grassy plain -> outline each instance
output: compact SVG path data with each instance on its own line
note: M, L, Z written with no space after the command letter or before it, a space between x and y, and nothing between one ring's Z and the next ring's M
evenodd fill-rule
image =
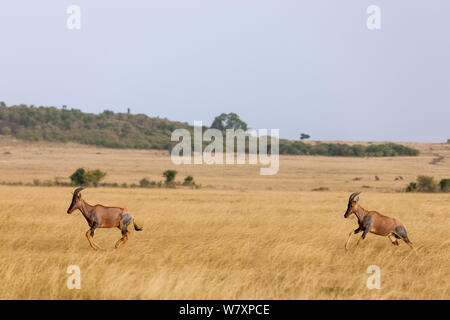
M450 193L412 194L400 191L419 174L433 175L437 180L450 177L450 146L445 144L408 144L423 151L419 157L380 158L343 158L296 156L281 156L279 174L272 176L259 176L259 166L244 165L224 166L188 165L174 166L166 152L104 149L70 144L31 144L3 138L0 142L0 181L32 183L34 179L52 180L56 177L66 178L79 167L100 168L108 173L105 181L135 183L144 177L157 181L163 180L162 172L170 168L178 171L177 181L191 174L202 188L153 189L89 188L82 193L87 202L127 207L145 227L143 232L133 231L127 244L117 251L113 244L121 237L118 229L98 229L94 239L107 250L95 252L89 246L84 234L88 227L81 213L65 214L71 199L71 188L53 187L0 186L0 299L450 299ZM370 234L355 253L345 253L344 244L349 232L357 227L356 218L343 219L349 193L361 190L361 206L398 218L406 225L410 238L419 250L417 255L402 242L399 247L392 246L388 239ZM371 264L381 267L381 290L370 290L366 288L367 269ZM69 290L66 286L68 265L78 265L81 270L81 290ZM329 191L311 191L324 186ZM444 159L431 164L440 154ZM394 180L401 175L404 180Z

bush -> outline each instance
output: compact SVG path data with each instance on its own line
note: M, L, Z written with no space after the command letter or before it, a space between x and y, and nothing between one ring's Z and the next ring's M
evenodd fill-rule
M155 182L151 182L149 179L145 178L144 178L139 181L139 183L140 187L145 188L147 188L153 185L155 185Z
M185 186L191 186L195 185L194 178L192 176L189 176L185 177L183 184Z
M432 176L429 176L421 175L417 177L417 187L418 191L423 192L435 192L437 189L437 185Z
M8 127L4 127L2 128L0 133L3 135L9 135L11 133L11 129Z
M163 175L166 179L166 184L170 184L174 182L177 171L173 170L168 170L164 172Z
M412 182L407 186L406 191L407 192L416 192L417 190L417 183Z
M86 173L84 168L78 168L70 177L70 179L73 185L78 186L86 185L86 180L85 175Z
M440 191L445 192L450 192L450 179L442 179L439 183L439 184L436 183L433 177L429 176L422 175L417 177L417 182L412 182L407 186L405 191L408 192L436 192Z
M86 181L88 186L92 185L96 188L99 184L100 180L102 180L106 175L106 173L98 169L90 171L87 171L86 176Z
M450 179L442 179L439 184L440 188L441 191L444 192L450 192Z

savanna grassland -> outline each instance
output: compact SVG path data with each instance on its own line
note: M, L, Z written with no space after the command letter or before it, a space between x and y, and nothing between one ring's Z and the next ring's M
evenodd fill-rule
M170 168L178 171L177 181L191 174L201 189L180 188L87 188L82 194L87 203L127 207L144 227L142 232L133 231L128 242L119 250L114 249L114 243L121 237L118 229L97 229L95 238L105 251L92 251L85 237L88 226L81 213L65 214L71 200L71 187L0 186L0 299L450 299L450 193L406 193L401 191L420 174L434 176L436 180L450 177L450 146L446 144L408 144L422 151L419 157L361 158L306 156L281 156L279 174L272 176L260 176L258 166L244 165L211 166L201 165L173 166L167 151L120 150L90 147L74 144L28 143L2 138L0 142L0 181L32 183L34 179L53 180L56 176L65 179L79 167L104 170L108 174L105 181L135 183L144 177L157 181L163 180L162 172ZM386 238L369 234L355 253L345 253L344 246L348 233L357 227L356 218L343 219L348 197L354 191L363 191L360 202L362 206L399 219L406 225L410 238L417 248L417 256L403 241L397 248ZM366 288L367 268L370 264L381 267L381 290L370 290ZM68 265L78 265L81 270L81 290L69 290L66 286ZM322 187L327 191L312 191ZM358 236L350 242L354 246Z

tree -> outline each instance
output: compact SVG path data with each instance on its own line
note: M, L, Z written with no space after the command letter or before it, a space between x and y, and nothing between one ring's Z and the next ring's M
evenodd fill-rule
M163 175L166 179L166 184L170 184L174 182L177 171L173 170L168 170L164 172Z
M98 187L98 186L100 182L106 175L106 173L98 169L86 171L84 168L78 168L70 177L72 184L76 186L91 186Z
M70 179L73 185L78 186L86 185L85 173L86 173L84 168L78 168L70 177Z
M231 129L235 130L242 129L243 131L247 131L248 127L246 123L240 119L240 118L236 113L232 113L232 112L227 114L223 113L215 118L212 124L211 123L211 128L217 129L223 131L227 129Z
M310 135L303 133L301 133L300 138L302 140L309 139L310 137Z
M86 173L86 180L88 185L92 185L95 187L97 187L102 179L106 176L106 173L98 169L90 171L91 170Z

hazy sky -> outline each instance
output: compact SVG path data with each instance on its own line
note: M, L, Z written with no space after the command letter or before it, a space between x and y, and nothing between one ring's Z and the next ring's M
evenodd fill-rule
M350 0L157 0L94 0L0 0L0 99L9 105L21 103L59 107L63 105L97 113L107 109L125 113L128 106L132 112L189 122L200 120L209 126L215 116L223 112L236 112L253 128L279 128L282 138L298 138L300 132L308 133L315 139L418 141L445 142L450 135L450 0L424 0ZM381 30L368 30L366 8L373 3L381 8ZM81 7L81 30L69 30L66 26L68 6L73 4Z

